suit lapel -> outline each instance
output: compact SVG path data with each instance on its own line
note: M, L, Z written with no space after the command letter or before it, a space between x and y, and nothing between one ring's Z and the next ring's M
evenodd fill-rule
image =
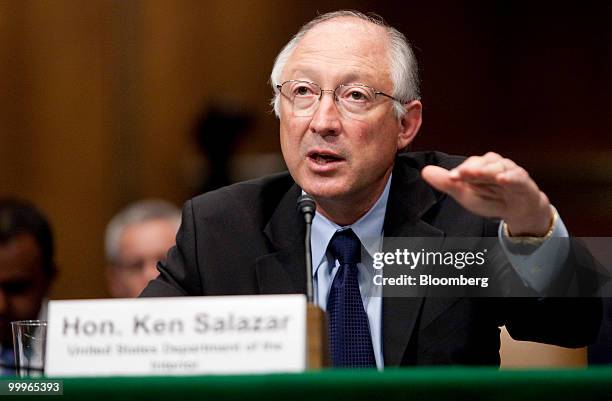
M427 223L422 218L425 213L438 202L437 193L421 179L419 170L397 160L394 169L387 209L385 217L384 232L385 237L433 237L444 236L443 232ZM426 293L422 292L413 297L386 297L383 288L383 305L382 309L383 334L383 349L385 365L390 366L399 366L414 330L423 302Z
M302 217L296 207L296 201L302 190L295 184L284 195L264 229L264 233L274 251L256 259L256 272L259 289L261 294L295 293L305 293L306 289L304 253L305 252L304 243L305 225Z

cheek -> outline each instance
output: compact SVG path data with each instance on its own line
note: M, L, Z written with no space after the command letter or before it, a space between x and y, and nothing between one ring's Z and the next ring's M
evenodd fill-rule
M284 124L281 120L280 127L280 144L284 159L287 161L289 155L288 152L291 147L289 144L290 143L289 132L288 128L285 123Z
M372 123L368 124L368 123L357 122L352 131L360 133L356 142L356 149L359 153L357 154L368 154L375 157L384 158L391 153L394 156L397 150L397 133L395 129L384 122Z
M127 287L133 290L138 288L142 289L143 284L145 280L145 276L142 274L137 274L130 276L125 282Z
M310 119L307 118L291 117L290 116L285 118L281 118L280 123L280 129L284 136L291 138L298 138L302 136L304 132L308 129Z
M300 146L304 133L308 126L308 124L302 121L295 119L289 119L291 118L281 120L280 125L280 143L282 152L286 162L289 163L300 158L299 151L300 153Z
M378 133L380 137L379 140L379 145L382 153L390 155L394 158L399 148L399 144L400 128L399 123L395 120L391 120L387 119L380 125L381 129Z

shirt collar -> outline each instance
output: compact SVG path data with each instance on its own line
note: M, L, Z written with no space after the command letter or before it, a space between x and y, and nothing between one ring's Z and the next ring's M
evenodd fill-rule
M361 217L358 221L351 225L343 227L333 222L316 211L312 224L312 233L311 240L313 271L313 275L316 275L318 268L321 264L326 253L328 245L335 232L341 229L352 228L370 256L379 250L383 229L385 213L390 189L391 175L386 184L383 192L375 203L365 215Z

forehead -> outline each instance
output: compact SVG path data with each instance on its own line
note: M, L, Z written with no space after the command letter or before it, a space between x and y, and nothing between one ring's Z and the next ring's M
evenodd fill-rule
M320 23L307 32L299 42L289 59L283 71L283 79L290 79L309 78L325 85L332 84L347 83L347 80L380 86L390 85L389 61L387 33L383 27L351 17L343 17Z
M160 218L127 225L122 232L121 239L121 244L122 248L129 248L134 246L147 247L155 247L173 241L177 230L177 224L175 220L169 219L162 219Z

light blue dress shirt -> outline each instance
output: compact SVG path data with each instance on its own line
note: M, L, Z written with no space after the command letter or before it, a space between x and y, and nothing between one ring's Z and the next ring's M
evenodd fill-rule
M317 212L313 220L311 242L313 270L313 294L315 303L325 311L329 293L334 278L340 264L327 251L328 244L336 231L350 227L360 240L366 251L363 255L362 262L358 264L358 280L364 308L367 313L375 358L378 369L384 369L382 331L382 286L373 285L373 277L377 272L373 267L373 254L382 250L383 227L392 176L390 177L380 197L369 211L355 223L349 226L343 227L336 224ZM555 259L567 256L568 249L559 249L560 241L547 241L538 247L536 251L529 255L515 255L509 252L505 245L500 223L499 237L505 252L509 260L520 276L528 285L537 290L544 289L554 278L558 272L552 268L545 269L547 265L551 266L551 255ZM552 237L559 237L568 236L567 230L559 217L552 233ZM533 269L524 268L535 264L545 267L537 270L539 274L533 274Z

